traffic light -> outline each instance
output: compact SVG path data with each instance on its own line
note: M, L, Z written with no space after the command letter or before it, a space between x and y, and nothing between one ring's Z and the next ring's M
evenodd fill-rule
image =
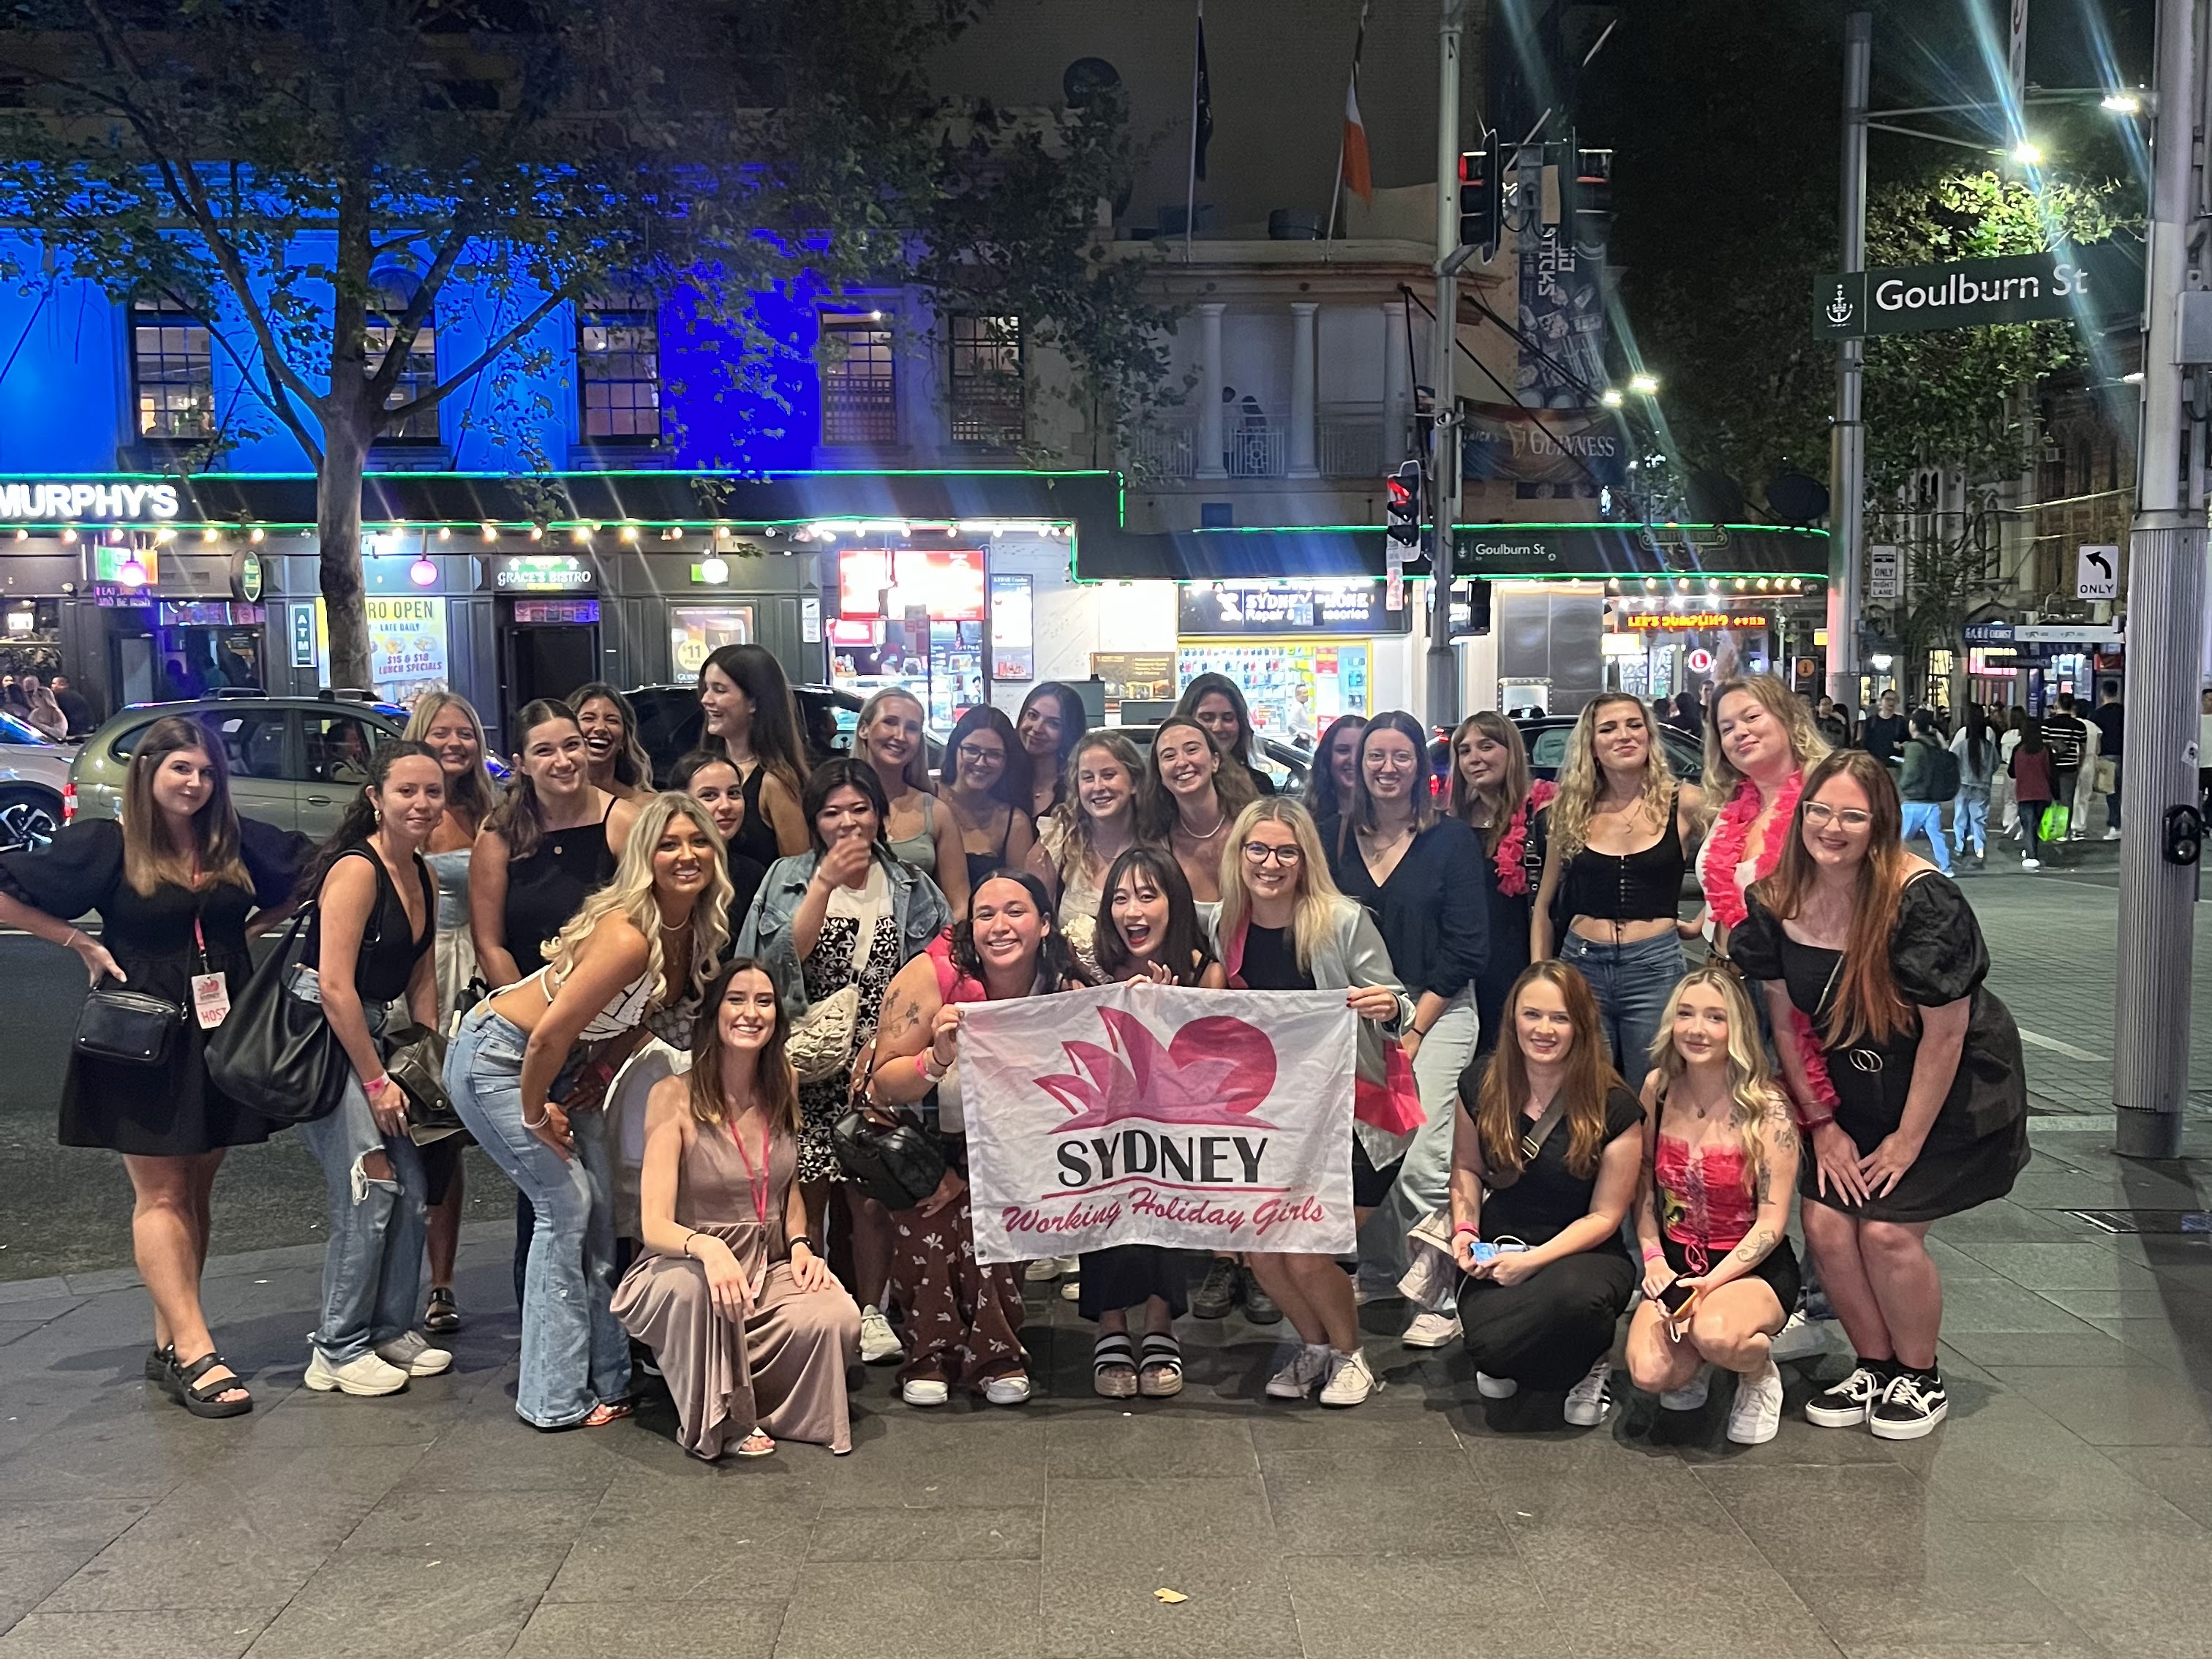
M1418 549L1420 542L1420 519L1423 477L1421 462L1410 459L1386 480L1387 496L1387 539L1408 550Z
M1489 149L1462 153L1459 164L1459 246L1479 248L1486 262L1495 252L1503 239L1503 175L1494 137Z

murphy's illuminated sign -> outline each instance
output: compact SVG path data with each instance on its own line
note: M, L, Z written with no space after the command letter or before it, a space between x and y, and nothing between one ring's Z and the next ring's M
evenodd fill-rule
M0 520L48 523L66 523L85 521L136 522L173 520L179 514L179 500L176 484L166 482L35 480L0 480Z

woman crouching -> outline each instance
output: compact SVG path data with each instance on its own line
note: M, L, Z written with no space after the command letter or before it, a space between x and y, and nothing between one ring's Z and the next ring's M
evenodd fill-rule
M733 1438L739 1457L765 1456L776 1449L775 1436L851 1451L845 1377L847 1355L858 1347L860 1314L808 1235L805 1206L795 1175L801 1122L795 1077L786 1056L787 1027L774 982L759 962L740 957L709 984L693 1032L691 1070L659 1083L651 1092L641 1188L645 1255L633 1264L616 1292L611 1310L632 1336L653 1348L678 1411L678 1443L707 1462L720 1457Z

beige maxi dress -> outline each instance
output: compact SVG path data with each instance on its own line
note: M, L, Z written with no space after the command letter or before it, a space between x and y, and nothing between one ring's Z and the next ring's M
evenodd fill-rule
M674 1212L677 1224L719 1237L728 1246L756 1291L741 1323L723 1319L713 1310L703 1265L692 1257L647 1252L635 1261L616 1290L611 1310L630 1335L653 1348L678 1412L678 1442L693 1455L712 1461L758 1427L773 1437L826 1445L838 1454L851 1450L845 1374L848 1356L857 1352L860 1314L842 1285L811 1292L799 1289L789 1261L783 1222L796 1164L797 1145L787 1131L772 1139L765 1225L757 1213L744 1154L726 1127L696 1123L681 1159Z

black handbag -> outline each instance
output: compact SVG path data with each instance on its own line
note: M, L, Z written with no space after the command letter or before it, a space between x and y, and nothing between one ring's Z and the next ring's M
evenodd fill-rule
M166 999L114 984L94 988L88 996L80 1014L74 1037L74 1051L82 1057L150 1069L166 1065L184 1020L184 1009Z
M209 1075L218 1089L246 1109L282 1126L319 1121L337 1109L353 1068L319 1003L302 1000L291 989L305 951L305 928L316 907L311 902L301 907L277 949L257 969L222 1025L210 1034L206 1055Z
M426 1136L434 1139L465 1128L448 1097L441 1079L448 1042L443 1034L420 1024L409 1024L386 1033L386 1073L406 1097L408 1131L419 1142Z
M848 1176L866 1195L895 1212L912 1209L932 1195L943 1181L948 1163L940 1141L910 1109L889 1109L873 1103L869 1092L876 1044L872 1036L855 1060L848 1109L832 1125L832 1146Z

